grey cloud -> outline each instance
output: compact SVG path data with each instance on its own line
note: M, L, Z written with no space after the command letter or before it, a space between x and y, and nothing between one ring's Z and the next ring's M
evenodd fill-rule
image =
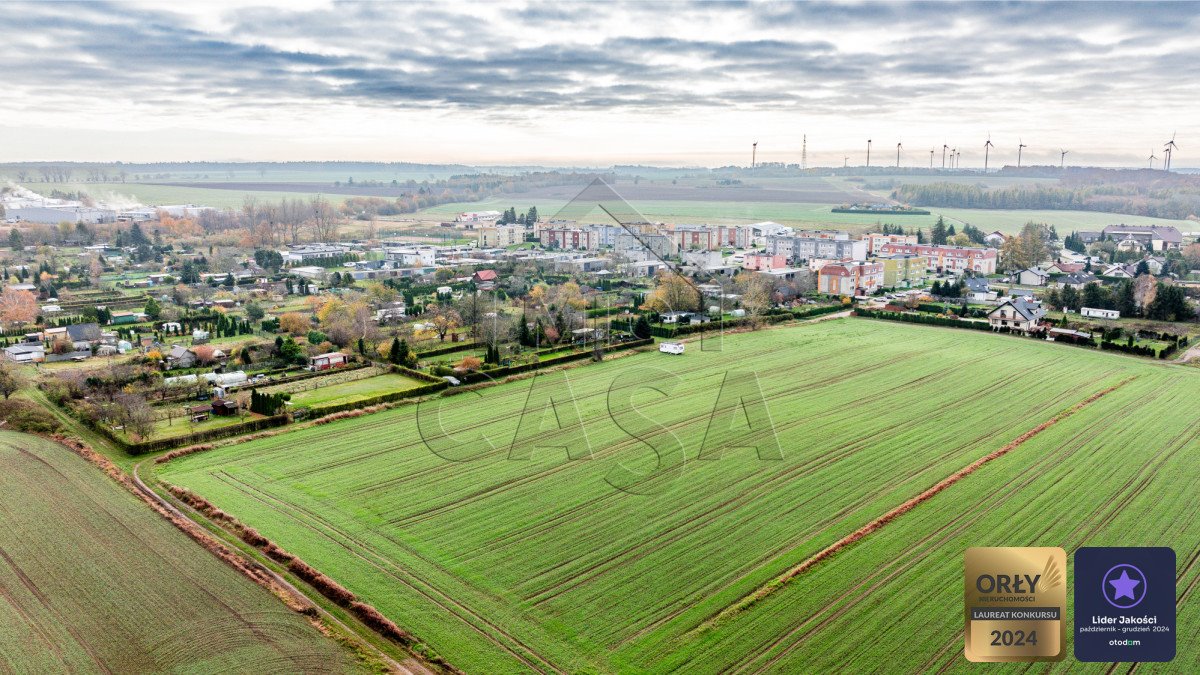
M1197 48L1130 60L1126 50L1143 48L1194 23L1200 4L1053 3L759 4L698 2L684 5L521 4L502 14L503 21L492 23L449 6L348 3L317 11L242 9L228 13L228 31L207 33L171 14L96 3L10 6L0 37L8 85L38 96L103 95L169 102L172 97L203 96L216 107L275 101L310 106L333 102L397 108L444 107L510 113L540 109L594 108L683 110L707 107L885 110L921 102L949 107L961 105L960 99L992 95L1003 85L1005 95L1077 102L1107 97L1113 72L1152 90L1198 77ZM655 12L699 20L746 18L759 27L824 27L822 40L795 40L731 34L719 39L694 40L672 35L606 35L597 43L582 40L567 28L585 31L601 17L641 20ZM879 54L855 49L846 30L884 25L911 36ZM1113 44L1092 44L1074 34L1085 27L1110 27L1122 37ZM33 30L55 45L43 51L3 46ZM965 21L976 24L973 35L944 38L950 24ZM557 30L562 38L535 45L528 37ZM1054 75L1071 86L1034 83ZM701 98L692 93L698 83L713 91ZM313 45L307 48L274 46L298 41ZM816 100L812 92L833 95Z

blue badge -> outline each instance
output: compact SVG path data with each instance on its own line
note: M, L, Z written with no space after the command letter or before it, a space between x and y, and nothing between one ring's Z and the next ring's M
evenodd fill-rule
M1176 650L1176 557L1173 549L1165 547L1084 547L1075 552L1074 599L1074 653L1078 660L1088 662L1161 662L1173 660Z

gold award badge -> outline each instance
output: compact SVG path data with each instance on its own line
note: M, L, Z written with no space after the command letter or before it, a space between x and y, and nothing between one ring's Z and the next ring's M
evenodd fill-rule
M1066 553L1061 547L976 547L966 550L964 583L965 601L965 657L974 662L1056 661L1065 657L1066 579Z

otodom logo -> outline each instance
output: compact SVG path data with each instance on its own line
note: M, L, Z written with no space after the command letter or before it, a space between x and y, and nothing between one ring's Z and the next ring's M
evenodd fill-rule
M1074 615L1075 621L1074 652L1077 659L1086 662L1164 662L1174 659L1176 647L1177 594L1176 589L1176 558L1173 550L1166 547L1082 547L1075 552L1074 585Z

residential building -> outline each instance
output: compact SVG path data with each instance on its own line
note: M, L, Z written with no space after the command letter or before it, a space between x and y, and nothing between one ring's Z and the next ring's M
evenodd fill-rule
M882 264L883 268L883 280L882 285L887 288L906 288L923 283L926 277L928 265L928 260L923 256L912 254L877 255L873 260Z
M999 231L994 231L985 235L984 238L985 243L991 246L1001 246L1008 237Z
M825 236L776 235L767 238L766 253L773 255L782 255L793 264L813 259L849 260L864 261L867 256L867 243L862 240L849 240L847 234L844 239Z
M1154 251L1162 251L1172 249L1180 249L1182 245L1182 236L1179 230L1170 226L1147 226L1111 225L1104 228L1101 234L1118 243L1119 250L1123 244L1130 249L1139 247L1144 248L1148 246Z
M478 237L478 244L480 248L502 248L520 244L525 241L526 227L521 225L495 225L493 226L482 226L477 229Z
M1014 283L1025 286L1044 286L1048 283L1050 276L1045 270L1036 267L1019 271L1013 277Z
M793 233L793 236L805 238L827 239L844 240L849 239L849 233L845 231L835 230L798 230Z
M625 228L617 225L593 225L588 229L592 229L596 234L599 248L612 248L616 246L616 241L618 236L628 231Z
M555 227L555 228L542 228L539 233L539 240L542 246L547 248L569 250L596 250L599 246L597 233L593 229Z
M827 265L820 270L818 277L818 292L829 295L850 296L870 294L883 285L884 273L883 263L878 262L849 261Z
M749 270L758 271L762 271L787 267L787 258L782 255L775 255L763 253L747 253L743 258L743 268Z
M983 277L965 277L963 280L966 286L967 298L970 302L981 303L990 303L995 301L998 296L997 292L990 289L990 285L988 279Z
M615 242L615 248L618 253L629 255L647 255L659 258L664 258L674 255L679 251L672 238L665 234L639 233L635 235L629 232L625 232L617 235Z
M1126 279L1134 278L1135 274L1128 266L1121 264L1111 264L1103 270L1102 275L1106 277Z
M1147 269L1151 274L1156 275L1162 274L1163 268L1166 263L1166 259L1162 257L1146 255L1143 260L1136 263L1131 263L1126 267L1132 267L1136 276L1136 271L1142 262L1146 263Z
M1044 268L1047 273L1052 274L1076 274L1084 271L1086 267L1086 263L1076 263L1056 262Z
M1038 327L1041 320L1045 315L1045 310L1041 307L1039 302L1026 298L1015 298L1004 302L988 313L989 323L994 330L1005 328L1014 331L1019 331L1027 333L1035 331Z
M1059 280L1059 284L1063 287L1071 287L1077 290L1083 289L1087 284L1091 283L1098 282L1098 278L1091 274L1085 272L1080 274L1071 274L1066 276Z
M705 270L712 270L717 268L724 267L724 259L720 251L703 249L690 251L681 249L680 254L680 258L683 265Z
M670 235L676 247L680 250L717 250L724 247L747 248L750 244L751 237L749 229L735 226L683 225L675 225Z
M386 259L404 267L419 266L435 266L437 249L430 246L425 247L409 247L385 248L385 255Z
M884 244L879 251L883 254L914 254L926 257L929 272L960 274L968 270L984 275L995 274L998 254L997 249L963 247L940 245Z
M886 244L909 244L914 245L918 244L917 235L888 234L870 233L863 236L863 240L867 243L867 256L873 256L879 253L882 246Z

